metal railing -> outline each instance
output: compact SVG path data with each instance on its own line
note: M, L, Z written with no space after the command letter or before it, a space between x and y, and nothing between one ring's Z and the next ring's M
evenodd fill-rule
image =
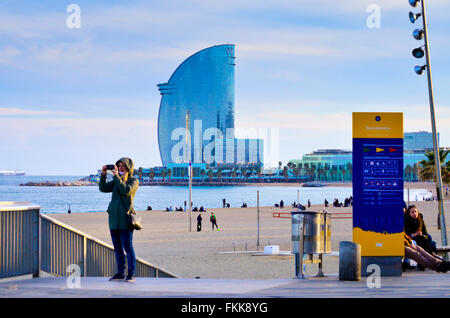
M327 214L329 215L331 219L352 219L352 213L350 212L340 213L342 212L328 212ZM272 217L275 218L286 218L291 219L291 213L289 212L273 212ZM343 215L350 215L348 216L341 216Z
M10 277L31 274L35 277L39 276L39 214L40 206L32 205L28 202L0 202L0 278Z
M34 206L28 203L6 202L8 203L0 203L0 241L1 245L0 260L0 278L31 274L35 277L39 276L39 270L58 276L67 276L71 273L73 264L79 266L80 276L103 277L111 276L116 272L116 268L114 248L110 245L47 216L39 213L40 206ZM135 276L140 277L179 277L174 274L164 270L146 261L136 257L136 263Z

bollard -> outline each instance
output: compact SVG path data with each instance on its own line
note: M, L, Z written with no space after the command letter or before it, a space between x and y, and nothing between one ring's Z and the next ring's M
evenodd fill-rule
M341 241L339 245L339 280L344 280L359 281L361 278L361 247L359 244L348 241Z

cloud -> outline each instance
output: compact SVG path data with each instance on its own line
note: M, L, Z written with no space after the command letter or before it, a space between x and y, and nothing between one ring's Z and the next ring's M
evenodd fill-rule
M12 118L0 117L0 153L9 154L2 159L2 164L9 167L20 167L29 174L54 175L85 175L93 173L103 165L124 156L132 157L137 166L154 166L160 164L156 127L156 120L147 120L136 118L119 119L75 118Z
M89 137L110 137L113 139L122 137L125 138L131 137L139 139L146 138L151 135L156 135L156 120L152 119L126 118L124 119L84 118L2 118L0 121L0 128L2 135L12 139L18 136L25 138L36 138L41 136L62 135L66 136L70 139L75 139Z
M11 46L8 46L0 49L0 64L7 65L13 65L14 63L15 58L16 58L20 55L20 51L15 47Z
M10 108L0 107L0 116L80 116L80 114L75 112L62 111L42 110L31 110L16 108Z

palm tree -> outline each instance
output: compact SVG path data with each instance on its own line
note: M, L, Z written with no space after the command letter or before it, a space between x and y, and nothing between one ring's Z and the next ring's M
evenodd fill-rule
M286 182L287 181L289 176L288 173L288 168L286 165L283 169L282 173L285 178Z
M325 177L325 181L329 181L330 177L329 179L329 172L331 169L331 168L329 164L325 164L323 169L324 171Z
M408 166L407 164L404 170L404 179L407 181L412 181L413 168L412 166L408 164Z
M183 169L181 169L181 175L182 181L183 181L186 174L187 170Z
M155 173L154 168L151 168L150 170L150 174L149 175L152 182L155 176Z
M207 173L208 177L209 177L209 181L211 182L213 178L214 173L213 172L210 168Z
M241 169L241 174L246 180L247 170L246 169Z
M332 177L333 182L334 181L337 181L337 177L338 171L337 166L332 166L332 168L330 172Z
M433 151L429 151L424 154L428 158L419 162L420 167L419 170L419 175L421 180L436 180L435 173L436 175L435 168L435 155ZM439 149L439 155L441 166L441 172L443 181L447 184L450 180L450 172L448 163L444 165L447 156L450 152L450 150Z
M262 171L261 166L257 166L256 170L256 174L257 174L259 178L259 182L261 181L260 178L261 180Z
M234 183L237 175L236 168L233 168L232 172L231 170L231 175L233 179L233 181Z
M416 163L414 163L413 170L414 181L418 181L419 179L419 165L416 161Z
M201 168L200 173L202 177L202 181L204 181L204 178L206 174L206 172L203 168L202 170Z
M342 182L345 182L345 175L347 170L346 170L344 165L343 165L340 170L342 174Z
M293 172L294 172L295 178L296 176L296 181L298 181L298 178L301 172L301 167L300 165L296 167Z
M216 174L219 182L223 181L221 180L222 178L222 173L221 169L218 168Z
M349 177L348 179L349 181L352 180L352 170L353 172L352 167L353 167L351 162L348 162L346 165L346 169L349 173Z

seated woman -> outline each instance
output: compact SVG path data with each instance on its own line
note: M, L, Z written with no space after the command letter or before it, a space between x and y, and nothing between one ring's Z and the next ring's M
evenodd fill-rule
M409 206L405 214L405 233L409 236L416 242L418 246L422 247L424 250L430 254L437 256L437 250L431 239L431 235L428 234L422 214L420 213L415 205L411 205L413 206Z
M404 245L405 258L413 259L415 261L421 266L429 268L438 272L442 272L444 273L450 270L450 262L441 259L433 255L428 253L422 248L414 243L414 242L409 236L405 234L404 237Z

